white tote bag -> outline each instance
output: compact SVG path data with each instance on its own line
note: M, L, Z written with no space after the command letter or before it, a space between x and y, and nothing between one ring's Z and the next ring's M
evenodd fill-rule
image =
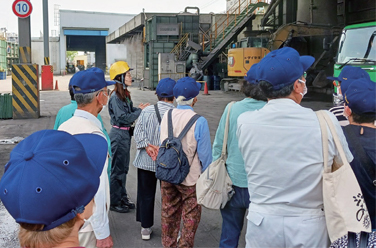
M222 150L221 156L215 161L211 163L208 167L201 175L198 180L196 184L196 190L197 200L198 204L202 205L207 208L212 209L218 209L223 208L226 204L231 198L234 192L232 186L232 182L227 172L226 166L227 152L227 143L229 124L229 116L231 108L234 102L231 102L228 108L224 133L223 145Z
M333 123L328 114L324 111L317 111L316 113L318 117L322 134L324 162L323 183L323 194L324 208L327 227L330 239L332 242L347 234L349 232L371 232L371 223L368 211L365 204L361 190L355 175L347 159ZM343 164L338 166L334 163L332 166L328 166L328 140L327 126L328 126L333 138Z

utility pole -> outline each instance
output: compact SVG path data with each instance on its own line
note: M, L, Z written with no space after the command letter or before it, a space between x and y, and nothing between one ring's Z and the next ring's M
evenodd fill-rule
M43 28L44 46L44 65L50 65L49 50L49 31L48 12L48 0L43 0Z
M50 64L49 49L49 32L48 11L48 0L43 0L43 30L44 52L44 65L40 66L42 67L41 77L42 79L42 90L53 90L53 68ZM59 89L56 81L55 89Z

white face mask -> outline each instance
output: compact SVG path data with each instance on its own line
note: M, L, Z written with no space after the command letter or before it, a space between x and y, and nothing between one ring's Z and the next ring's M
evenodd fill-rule
M84 220L84 224L83 225L80 229L79 231L80 231L86 228L90 223L87 219L82 219Z
M109 99L109 95L106 96L107 98L106 104L102 105L102 110L100 111L103 111L106 107L108 103Z
M307 94L308 90L306 86L306 82L300 79L298 79L299 82L304 84L304 88L302 93L300 93L302 96L302 98Z

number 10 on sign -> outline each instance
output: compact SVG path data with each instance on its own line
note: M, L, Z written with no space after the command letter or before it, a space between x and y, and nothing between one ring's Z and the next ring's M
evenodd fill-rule
M32 11L32 5L30 1L26 0L17 0L13 3L12 7L14 14L20 18L24 18L29 17Z

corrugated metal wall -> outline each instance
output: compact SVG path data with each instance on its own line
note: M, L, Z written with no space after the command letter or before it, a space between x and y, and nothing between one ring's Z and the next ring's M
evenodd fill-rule
M196 43L199 43L199 15L189 15L179 14L181 15L169 16L161 16L163 15L154 16L146 22L145 29L145 40L144 49L145 59L144 57L145 64L145 68L149 68L144 73L149 73L149 77L145 77L145 86L153 89L157 87L158 81L158 53L170 53L171 51L179 41L184 34L189 33L190 40ZM179 35L157 35L158 29L158 24L177 24L179 28Z

